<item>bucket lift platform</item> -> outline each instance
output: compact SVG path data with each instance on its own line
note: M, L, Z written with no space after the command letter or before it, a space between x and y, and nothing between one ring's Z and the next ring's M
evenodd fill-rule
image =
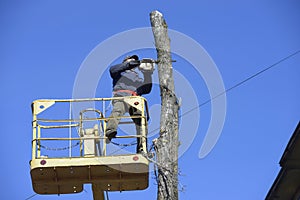
M32 159L30 162L31 171L30 172L34 191L39 194L69 194L82 192L84 184L91 184L100 191L118 191L141 190L148 188L149 170L149 162L142 154L130 153L118 155L107 155L105 130L106 123L108 119L102 111L94 109L84 109L80 111L80 116L77 120L70 116L68 119L52 119L40 118L39 115L51 114L55 107L58 103L73 105L77 103L92 102L103 102L105 108L105 102L113 100L115 98L95 98L93 99L41 100L34 101L32 105L33 115ZM143 130L142 135L138 136L134 135L130 136L117 136L121 139L135 138L140 137L144 152L147 153L146 141L148 112L146 101L143 97L127 97L126 102L135 106L143 112L141 117ZM54 155L48 153L52 150L69 150L69 155L65 156L62 152L55 151ZM94 127L89 129L84 127L85 122L97 124ZM59 145L67 144L66 148L51 148L45 145L53 145L57 147ZM127 124L131 122L130 117L124 115L125 121L119 123ZM87 117L82 116L87 112L92 112L93 114ZM65 135L66 129L69 137L62 137ZM53 133L54 137L49 137L51 133Z
M117 191L140 190L146 189L148 186L148 160L141 155L135 155L109 156L104 157L84 158L76 158L68 159L64 158L56 159L48 159L44 158L35 160L31 162L31 175L34 191L39 194L62 194L77 193L83 191L83 184L88 183L96 184L98 188L104 191Z

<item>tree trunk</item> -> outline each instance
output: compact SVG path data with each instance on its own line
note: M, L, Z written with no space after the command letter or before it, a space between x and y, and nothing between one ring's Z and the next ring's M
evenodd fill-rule
M160 130L160 136L155 142L155 147L158 165L157 166L158 191L157 200L178 200L178 126L178 109L179 109L175 92L174 82L172 68L172 63L170 47L170 40L168 36L168 28L162 14L157 11L150 12L150 19L154 36L158 60L158 71L160 88L161 98L161 107Z

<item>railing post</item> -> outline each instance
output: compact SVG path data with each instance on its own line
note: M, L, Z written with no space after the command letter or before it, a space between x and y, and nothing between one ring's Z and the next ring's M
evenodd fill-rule
M146 152L147 152L147 133L148 135L147 119L146 114L148 115L148 113L146 113L145 115L145 106L147 106L146 104L146 100L144 98L140 97L142 102L142 112L141 123L143 131L142 132L142 138L141 138L143 150ZM147 108L146 110L148 110Z
M41 134L41 129L39 125L37 125L38 132L37 137L38 148L37 151L37 157L39 158L41 155L41 151L40 144L41 140L40 142Z
M37 140L36 141L37 137L36 132L37 121L36 121L37 119L34 108L34 102L32 105L33 120L32 125L32 132L33 130L32 135L33 133L32 140L32 159L35 159L36 158Z

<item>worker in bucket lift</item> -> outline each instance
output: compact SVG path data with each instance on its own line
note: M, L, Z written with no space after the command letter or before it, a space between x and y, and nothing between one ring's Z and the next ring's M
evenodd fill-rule
M141 61L139 59L137 55L132 55L124 58L123 62L114 66L110 67L110 74L113 80L113 97L139 96L150 93L152 88L152 76L153 70L146 70L140 69ZM106 134L107 139L105 143L110 143L111 139L116 137L117 133L117 129L120 119L119 117L123 116L127 112L132 116L141 116L141 111L131 106L125 102L121 99L117 99L112 101L113 108L111 113L110 118L107 123ZM136 134L141 136L141 118L131 118L135 124L136 128ZM137 138L137 153L140 153L142 149L142 146L140 138ZM136 68L139 68L143 75L143 78L136 72Z

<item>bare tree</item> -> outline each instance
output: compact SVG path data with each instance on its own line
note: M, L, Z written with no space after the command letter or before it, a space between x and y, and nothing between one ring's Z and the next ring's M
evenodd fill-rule
M170 46L170 40L168 36L168 28L162 14L157 11L150 12L150 19L156 47L158 60L158 71L160 88L161 98L161 107L160 130L160 137L154 142L157 158L157 168L158 190L157 200L178 200L178 126L178 111L179 107L175 93Z

